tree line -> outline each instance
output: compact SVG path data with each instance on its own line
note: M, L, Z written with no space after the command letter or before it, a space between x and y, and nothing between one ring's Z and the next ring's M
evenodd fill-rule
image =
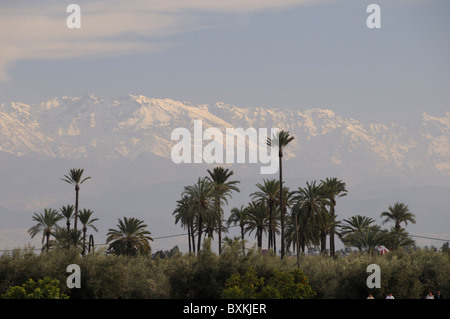
M391 250L415 245L403 226L415 222L415 216L404 203L396 202L381 214L384 223L393 221L394 225L390 230L384 230L371 218L360 215L356 215L344 220L339 220L336 211L337 200L348 194L345 182L335 177L328 178L318 181L306 182L306 186L292 190L283 184L282 167L283 150L294 138L285 131L280 131L277 135L267 140L267 144L278 148L279 158L279 179L266 179L256 185L257 190L251 194L249 203L231 209L229 218L225 218L223 208L231 197L233 192L240 192L238 187L239 181L232 179L234 172L230 169L219 166L207 171L207 176L198 178L196 184L185 186L173 212L176 224L180 223L187 231L189 252L200 251L202 235L214 239L214 234L218 235L219 255L222 250L222 237L231 225L240 227L242 246L246 235L254 235L259 249L263 248L263 235L267 236L267 248L277 254L276 237L280 237L279 253L282 260L287 253L295 253L298 261L300 254L304 254L306 247L319 247L322 254L327 253L327 236L329 240L329 255L335 256L335 240L337 236L346 246L355 247L363 252L375 254L381 244Z
M284 185L283 190L284 202L282 208L279 199L279 181L274 179L266 179L256 185L257 190L250 195L251 201L246 205L231 208L229 217L225 219L223 206L231 195L232 191L238 191L238 181L227 180L233 175L233 171L222 167L216 167L212 170L208 170L208 176L198 179L196 184L185 187L173 213L176 223L187 229L187 237L189 252L195 252L200 249L202 236L214 239L214 234L218 235L219 253L221 253L223 233L228 231L231 226L238 226L240 230L240 240L245 250L245 239L254 234L258 249L263 250L263 237L266 236L268 249L281 255L276 246L276 237L281 235L282 209L285 217L284 244L287 254L305 254L306 248L319 247L322 254L329 252L330 256L335 256L335 238L339 238L347 247L354 247L363 252L375 254L379 246L385 246L390 250L413 246L414 242L402 226L415 222L415 216L404 203L395 203L382 213L383 223L393 222L393 226L387 230L376 224L374 219L361 215L356 215L339 221L336 211L337 199L347 195L345 183L334 177L319 181L307 182L305 187L298 187L295 191Z
M279 254L282 260L286 254L295 254L298 261L300 255L305 253L306 248L319 247L322 254L327 253L327 237L329 241L329 255L335 256L335 240L337 236L347 246L356 248L363 252L374 254L378 246L383 245L392 250L413 245L414 242L402 226L410 222L415 224L415 217L405 203L395 203L380 215L384 218L383 223L391 221L395 224L390 230L384 230L372 219L358 214L348 219L339 220L336 211L337 200L347 195L346 182L334 177L318 181L306 182L306 186L295 189L285 186L283 181L282 166L283 151L294 138L286 131L281 131L267 140L267 144L278 150L279 162L279 179L265 179L256 185L256 191L250 194L250 200L247 204L231 209L229 217L225 218L225 207L234 192L240 192L239 185L240 181L233 180L234 172L230 169L218 166L207 170L207 176L199 177L196 184L185 186L173 212L176 224L180 223L187 231L188 252L198 252L205 237L213 239L217 233L219 255L222 251L223 242L233 240L223 236L232 225L240 227L240 240L245 251L245 237L254 235L258 249L263 250L263 236L267 237L267 249ZM37 223L28 230L32 238L42 232L42 249L47 251L52 247L66 248L81 247L83 256L93 247L93 235L87 235L88 230L98 231L95 224L98 220L91 209L79 209L79 197L81 185L92 178L83 176L85 170L73 168L61 180L73 186L75 190L75 203L63 206L58 210L51 208L45 208L43 213L35 213L32 220ZM143 221L133 217L125 217L118 220L117 228L109 229L107 235L108 253L123 255L150 254L151 250L150 243L153 239L147 225ZM277 249L277 236L281 245ZM83 225L79 229L78 221ZM62 226L57 223L64 222Z
M29 227L28 232L33 239L37 234L42 234L42 250L47 252L51 248L62 248L69 249L72 247L80 247L82 256L87 254L94 245L93 235L87 236L88 229L98 231L94 223L98 221L98 218L93 218L94 211L84 208L79 210L79 200L80 186L92 177L83 177L84 169L78 168L69 169L69 174L64 176L61 180L73 185L75 189L75 203L62 206L59 210L51 208L45 208L43 213L34 213L32 220L37 223L30 228ZM106 252L119 255L133 255L151 253L150 241L152 241L151 233L147 230L147 226L143 221L133 217L125 217L118 220L117 228L113 228L108 230L106 243L109 245ZM62 226L57 223L61 221L66 222ZM78 229L78 220L81 224L82 228ZM73 229L71 227L73 220Z

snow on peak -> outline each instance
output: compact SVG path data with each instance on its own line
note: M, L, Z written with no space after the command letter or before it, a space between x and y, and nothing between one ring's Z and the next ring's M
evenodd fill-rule
M180 127L192 130L193 120L203 120L203 128L214 127L224 130L228 128L278 128L289 131L295 138L294 142L288 150L290 157L313 158L318 163L322 160L324 164L345 165L355 157L379 167L390 165L413 168L422 165L436 168L440 171L448 172L447 165L450 161L450 111L441 117L433 116L423 112L421 125L387 125L382 123L364 122L340 116L330 109L311 108L304 111L276 108L251 107L243 108L222 102L211 104L192 104L167 98L163 99L150 98L143 95L128 95L111 99L103 99L93 94L88 94L82 97L55 97L37 105L20 103L3 104L0 109L0 150L18 155L27 154L38 154L45 156L84 158L90 154L94 154L100 158L135 157L142 153L149 153L164 157L170 158L171 132Z
M422 115L422 120L425 122L431 122L438 123L448 128L450 128L450 112L446 112L442 117L433 116L427 113L428 112L423 112Z

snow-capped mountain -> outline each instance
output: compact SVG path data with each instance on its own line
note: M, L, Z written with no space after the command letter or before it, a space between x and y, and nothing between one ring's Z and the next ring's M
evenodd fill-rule
M0 105L0 151L17 156L44 158L58 158L87 159L100 161L122 158L133 160L141 154L151 154L170 160L171 149L175 142L170 140L173 129L181 127L193 130L193 120L202 120L205 127L216 127L224 131L228 128L278 128L289 131L296 138L286 151L286 158L296 158L296 162L316 168L333 167L390 174L398 171L450 176L450 111L440 117L424 114L414 123L400 124L390 123L362 122L352 118L345 118L327 109L310 109L303 111L261 107L243 108L222 103L210 105L199 105L167 99L154 99L143 96L130 95L109 99L103 99L92 94L81 97L62 97L31 105L14 102Z

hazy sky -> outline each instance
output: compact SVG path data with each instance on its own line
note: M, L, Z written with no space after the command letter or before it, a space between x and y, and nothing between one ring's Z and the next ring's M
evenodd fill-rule
M157 98L168 98L202 104L220 101L242 107L255 106L305 109L316 107L333 109L338 114L363 120L372 119L397 121L412 116L419 116L422 111L438 116L450 110L450 0L374 0L370 1L306 0L220 0L80 1L24 1L2 0L0 7L0 103L15 101L35 103L57 96L80 96L90 93L103 97L114 97L132 93ZM373 2L381 7L381 29L368 29L366 7ZM66 8L72 2L81 7L81 29L68 29Z

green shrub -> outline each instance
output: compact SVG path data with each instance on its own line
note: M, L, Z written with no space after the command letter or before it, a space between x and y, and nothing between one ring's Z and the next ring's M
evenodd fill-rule
M248 271L241 275L239 274L233 274L226 283L223 291L222 292L222 298L227 299L304 299L313 297L314 293L306 277L301 270L295 269L288 272L282 272L274 269L270 278L266 281L264 277L258 277L254 269L251 267Z
M275 291L278 291L279 295L279 299L307 299L312 298L315 294L312 288L308 283L308 279L301 270L297 269L292 270L288 272L282 272L275 269L273 271L273 275L268 282L266 287L273 287Z
M59 280L49 278L48 276L43 279L39 279L36 283L33 279L30 279L25 283L21 286L14 286L9 288L5 293L0 296L3 299L68 299L68 296L60 292L59 284Z
M255 299L261 297L261 293L264 287L264 278L257 276L255 271L251 266L248 271L241 275L236 273L237 274L232 274L225 284L225 288L222 292L222 298L227 299Z

